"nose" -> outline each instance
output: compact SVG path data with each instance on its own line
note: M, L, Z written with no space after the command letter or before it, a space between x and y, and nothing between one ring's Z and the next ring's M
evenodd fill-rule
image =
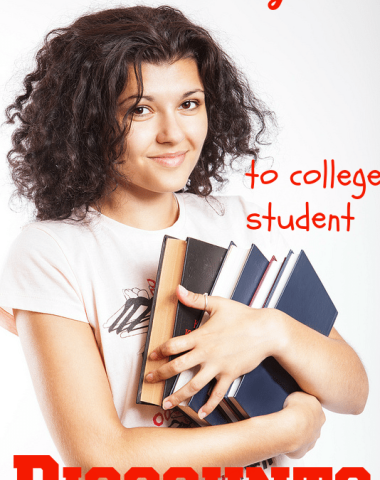
M180 122L175 113L171 112L164 115L158 120L159 122L158 130L156 139L158 143L164 143L179 144L183 140L185 136L183 127Z

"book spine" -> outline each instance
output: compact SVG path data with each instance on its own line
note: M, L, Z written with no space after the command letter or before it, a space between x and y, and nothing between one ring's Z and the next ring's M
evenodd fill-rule
M153 326L153 321L154 315L157 299L157 289L160 280L161 270L166 247L166 242L168 238L174 238L165 235L163 239L160 255L154 294L153 299L149 322L148 329L143 356L142 364L139 381L136 402L137 404L146 403L141 401L142 389L143 384L144 380L146 363L147 362L148 348L150 342L151 334Z
M278 274L271 290L267 298L263 307L264 308L266 308L269 304L272 297L275 291L283 273L290 259L291 255L293 255L293 251L291 250L290 250L282 265Z

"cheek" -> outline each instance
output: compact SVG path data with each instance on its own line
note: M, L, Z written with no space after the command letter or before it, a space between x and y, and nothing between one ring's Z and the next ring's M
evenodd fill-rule
M194 123L189 130L189 134L191 137L193 144L199 149L201 149L205 140L207 135L208 128L207 115L203 118L199 119L195 122Z
M139 156L143 156L147 153L148 149L152 142L152 139L154 139L154 133L149 127L146 123L142 122L138 123L136 121L132 126L127 138L127 153L129 158L135 158Z

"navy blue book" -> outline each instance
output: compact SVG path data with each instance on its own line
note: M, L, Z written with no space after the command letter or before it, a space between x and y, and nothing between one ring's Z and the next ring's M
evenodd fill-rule
M301 251L287 279L284 286L279 282L281 293L273 296L278 297L274 307L286 313L302 323L328 337L338 313L328 294L305 253ZM272 357L268 357L254 370L244 376L237 390L229 400L239 412L242 418L246 418L273 413L282 409L284 401L289 394L300 389L297 383L285 369Z
M252 245L245 264L237 283L231 299L247 305L249 305L254 294L269 263L269 262L261 252L256 245Z
M328 336L332 328L338 313L328 294L303 249L299 255L296 264L286 285L275 307L275 308L284 312L306 325L322 334Z

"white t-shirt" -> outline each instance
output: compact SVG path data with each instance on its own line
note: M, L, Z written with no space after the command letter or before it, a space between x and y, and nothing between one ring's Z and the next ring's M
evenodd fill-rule
M88 224L60 221L43 221L27 225L13 244L0 279L0 306L11 312L12 308L56 315L91 324L104 362L118 416L125 427L158 426L189 426L184 418L155 406L136 405L136 396L147 330L163 236L168 235L182 239L192 237L227 248L232 239L239 247L248 247L254 242L268 259L274 254L284 257L288 251L279 233L247 229L247 215L259 211L255 205L246 203L241 197L214 197L207 200L192 194L177 194L181 214L174 226L158 231L149 231L138 229L122 224L103 215L93 213L93 220ZM12 327L13 317L7 316L7 327ZM284 465L275 461L277 466Z

